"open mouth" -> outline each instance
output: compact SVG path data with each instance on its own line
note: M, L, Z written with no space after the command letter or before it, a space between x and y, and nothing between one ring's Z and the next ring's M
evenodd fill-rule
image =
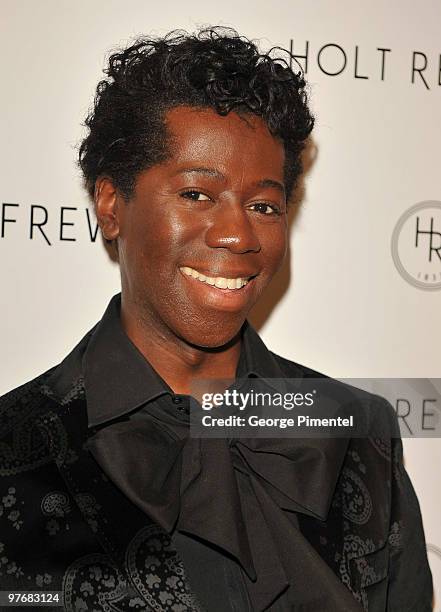
M190 267L186 266L178 268L184 275L191 277L200 282L223 290L238 291L247 285L257 274L251 276L230 278L218 276L208 276Z

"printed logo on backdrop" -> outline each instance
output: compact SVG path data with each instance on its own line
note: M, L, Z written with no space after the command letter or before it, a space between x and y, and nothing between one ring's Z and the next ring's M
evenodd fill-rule
M441 86L441 53L436 53L432 55L422 50L413 50L394 52L392 48L385 46L378 47L374 46L345 45L339 44L335 41L316 44L307 40L302 42L298 39L290 39L289 48L292 56L307 76L312 73L329 77L338 77L343 74L349 75L353 78L364 81L386 81L393 71L397 69L397 60L401 63L405 62L406 69L400 72L407 73L409 81L413 86L428 90L432 90Z
M407 378L395 379L391 378L361 379L353 379L345 378L340 380L356 389L362 389L369 393L386 399L394 409L400 430L401 438L441 438L441 378Z
M393 231L391 245L392 257L396 267L402 278L415 287L425 290L441 290L441 201L424 201L413 206L403 213L399 219Z
M49 207L39 204L34 204L27 206L19 203L3 202L0 207L0 238L13 240L19 237L24 238L50 246L56 243L76 242L82 240L89 241L95 243L99 234L97 221L94 213L86 207L66 206Z

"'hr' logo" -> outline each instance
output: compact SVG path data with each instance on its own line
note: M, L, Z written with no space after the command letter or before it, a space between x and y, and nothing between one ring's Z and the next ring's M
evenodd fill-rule
M418 215L416 218L416 229L415 242L415 246L417 249L419 245L418 243L419 235L423 234L430 236L429 245L429 252L428 261L431 262L432 260L432 252L435 252L441 262L441 257L440 253L441 249L441 233L433 230L434 220L432 216L430 219L430 230L420 230L419 227L420 222L420 218ZM438 235L439 242L439 246L434 248L433 243L433 237Z
M412 206L401 215L396 224L392 234L391 247L391 254L396 267L402 278L415 287L425 290L434 291L441 291L441 202L434 200L420 202Z

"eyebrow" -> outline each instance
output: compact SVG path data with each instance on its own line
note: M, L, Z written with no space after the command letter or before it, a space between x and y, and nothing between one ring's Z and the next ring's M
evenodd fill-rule
M263 179L257 182L256 186L264 188L268 187L277 189L278 190L284 195L285 195L285 188L283 184L278 181L272 180L274 179L270 179L266 178L268 179Z
M203 167L192 167L190 168L185 168L180 170L175 174L193 174L191 173L201 174L212 177L217 178L224 180L226 178L224 174L217 170L211 168Z
M215 178L222 180L226 179L225 175L219 171L212 168L202 167L194 167L190 168L186 168L181 170L176 174L199 174ZM266 178L253 183L253 186L264 188L274 188L281 192L285 196L285 188L283 184L273 179Z

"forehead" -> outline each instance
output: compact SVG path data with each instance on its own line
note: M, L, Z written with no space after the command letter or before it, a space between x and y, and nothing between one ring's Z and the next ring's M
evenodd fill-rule
M183 106L172 109L166 113L165 121L168 134L171 138L170 147L170 157L167 163L177 166L199 165L214 167L224 173L236 172L271 175L275 179L283 180L283 176L285 156L283 144L269 132L267 125L260 117L252 114L241 116L234 112L222 116L212 109L203 109Z

